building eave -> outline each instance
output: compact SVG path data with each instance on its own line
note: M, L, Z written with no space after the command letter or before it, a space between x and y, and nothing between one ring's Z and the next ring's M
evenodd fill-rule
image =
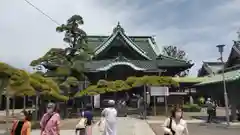
M232 41L234 42L234 43L231 50L226 63L225 64L225 68L227 68L232 58L233 53L236 52L240 57L240 51L236 46L240 44L239 42L240 42L240 41Z
M159 47L154 43L153 42L152 40L154 39L150 39L154 37L152 37L147 39L149 40L148 41L150 45L153 49L156 55L159 56L161 53Z
M128 66L134 69L135 70L140 71L144 71L147 69L139 67L129 62L113 62L103 67L102 67L99 68L95 70L100 71L106 71L110 69L115 66L122 65Z

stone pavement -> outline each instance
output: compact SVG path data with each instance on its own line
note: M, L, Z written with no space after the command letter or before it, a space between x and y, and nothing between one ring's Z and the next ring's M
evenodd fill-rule
M117 126L117 135L155 135L154 133L148 124L145 120L135 119L137 118L125 117L118 117ZM75 132L74 127L72 127L72 130L61 130L61 135L75 135ZM93 127L93 134L91 135L99 135L103 134L99 131L97 124L96 123ZM40 135L40 130L32 130L32 135ZM1 133L4 133L4 130L0 130L0 135L1 135Z
M240 132L240 128L229 128L219 127L212 124L206 125L204 125L195 123L193 124L188 124L188 128L189 132L190 135L239 135ZM150 124L150 125L155 133L157 135L162 135L164 134L162 128L159 124Z

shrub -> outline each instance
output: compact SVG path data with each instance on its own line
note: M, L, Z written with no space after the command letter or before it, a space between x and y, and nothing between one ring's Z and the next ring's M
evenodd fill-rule
M40 122L38 121L31 121L31 128L34 129L40 129Z
M204 105L205 101L204 97L200 97L199 99L198 97L198 101L200 105Z
M183 111L188 112L200 112L201 108L198 104L186 104L184 105L183 106Z

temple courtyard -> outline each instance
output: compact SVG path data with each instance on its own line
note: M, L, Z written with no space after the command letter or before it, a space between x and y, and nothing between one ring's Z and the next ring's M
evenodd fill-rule
M162 122L163 121L159 120L141 120L136 118L130 117L120 117L118 118L117 129L117 135L163 135L162 126L161 128ZM190 135L227 135L225 134L232 135L239 135L240 130L240 126L238 125L227 128L222 124L205 124L204 121L197 120L191 119L193 120L187 120L188 122L188 127ZM75 125L73 123L73 119L68 122L73 124L67 124L70 126L66 127L62 127L61 130L61 135L74 135L75 133L74 129ZM93 127L93 134L91 135L99 135L103 134L99 131L97 124L96 123ZM40 130L32 130L32 135L38 135L40 134ZM5 130L1 128L0 132L1 134L5 134Z
M188 123L188 127L190 135L227 135L225 134L234 135L239 135L240 129L240 123L232 123L231 127L226 128L223 118L224 118L224 109L222 108L218 108L217 113L218 117L219 118L215 119L215 123L210 124L206 124L205 122L207 117L206 113L202 112L196 113L184 113L184 119L186 119ZM148 116L148 120L141 120L136 117L138 116L130 115L132 116L124 117L119 117L118 120L117 130L118 135L163 135L163 131L161 126L165 118L165 116ZM74 128L78 120L76 119L64 119L61 123L61 135L74 135L75 133ZM100 133L98 128L97 123L93 127L93 134L91 135L101 135L101 131ZM6 125L4 124L0 124L0 135L5 134ZM39 135L41 130L37 130L33 129L32 131L32 135ZM4 113L5 112L1 111L0 112L1 119L4 119ZM15 110L16 114L20 112L19 110ZM96 123L100 118L95 118Z

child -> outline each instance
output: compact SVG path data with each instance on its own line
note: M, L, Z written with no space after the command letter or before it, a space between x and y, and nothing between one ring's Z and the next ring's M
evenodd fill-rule
M91 135L92 133L92 128L91 126L93 122L93 114L91 110L92 110L92 108L91 104L87 104L86 106L86 110L81 113L82 118L79 122L79 123L76 127L76 135L78 130L79 132L80 130L80 135L82 135L81 133L88 135ZM85 125L83 124L84 122L85 124ZM77 127L78 126L80 127Z
M87 121L86 118L81 118L79 122L76 126L75 133L77 135L78 130L79 131L79 135L85 135L85 130Z

